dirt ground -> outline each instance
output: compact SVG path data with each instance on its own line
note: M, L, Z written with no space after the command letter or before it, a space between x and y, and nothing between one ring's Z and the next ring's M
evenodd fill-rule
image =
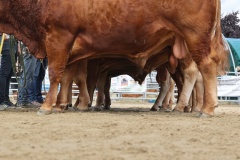
M111 111L76 113L72 112L68 112L60 114L53 114L46 116L38 116L35 111L27 112L1 111L0 116L1 125L0 126L0 160L82 160L80 159L113 160L131 159L142 160L200 160L206 159L213 160L231 160L240 159L240 106L236 105L222 105L217 108L215 116L211 118L204 119L198 118L196 114L184 113L148 112L152 103L140 101L127 101L122 102L113 102Z

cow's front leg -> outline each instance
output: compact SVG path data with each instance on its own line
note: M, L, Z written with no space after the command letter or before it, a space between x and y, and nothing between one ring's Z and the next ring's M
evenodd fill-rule
M93 110L98 111L102 110L103 108L105 98L104 89L105 83L106 85L107 72L101 72L101 73L98 78L97 85L98 93L96 101L96 105L93 107L92 108Z
M106 80L106 82L104 88L105 97L104 108L105 110L109 110L111 105L110 91L111 83L111 78L109 75Z
M162 103L168 91L169 91L171 78L170 79L170 75L169 73L165 67L164 65L163 67L161 67L157 68L157 71L156 80L158 83L160 87L160 91L156 100L154 104L150 110L151 111L158 111L161 106L162 108ZM160 78L161 76L159 74L165 75L163 77L167 76L165 81L164 78Z
M163 101L166 96L168 92L170 87L170 83L169 80L165 80L167 81L162 81L160 85L160 93L159 93L157 98L154 104L150 110L151 111L158 111L161 106L162 108L162 105ZM170 76L168 73L169 77L170 79Z
M71 104L72 96L72 84L74 75L76 72L76 68L77 70L78 63L74 63L72 64L67 66L64 72L60 82L60 90L57 97L57 101L55 106L54 107L54 111L57 112L63 112L68 106L70 102Z
M64 71L69 57L68 53L72 45L73 41L73 37L68 32L62 31L61 34L57 34L59 33L57 32L51 31L53 32L49 32L46 38L45 43L48 61L48 68L50 84L50 88L46 96L46 100L45 101L41 107L38 112L39 115L46 115L51 113L52 112L52 108L56 103L57 98L58 88L62 75Z
M65 68L66 63L64 59L66 59L66 57L62 57L63 61L59 63L55 61L54 61L50 58L48 58L49 65L48 67L50 82L50 88L46 96L45 102L43 104L38 112L39 115L46 115L51 113L52 112L52 108L56 103L57 98L58 88L61 78L62 75Z

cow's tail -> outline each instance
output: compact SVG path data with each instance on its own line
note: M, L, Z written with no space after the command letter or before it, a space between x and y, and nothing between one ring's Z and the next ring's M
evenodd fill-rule
M212 41L213 42L212 45L214 46L211 46L215 49L216 53L215 57L214 58L218 65L217 71L219 75L221 75L225 74L226 71L229 70L229 60L228 62L229 51L227 47L227 45L223 35L222 36L221 21L221 0L215 0L216 8L216 19L215 17L216 23L214 29L215 34L213 34Z

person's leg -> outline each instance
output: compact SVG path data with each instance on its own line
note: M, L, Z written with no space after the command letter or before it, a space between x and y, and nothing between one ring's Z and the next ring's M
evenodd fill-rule
M33 76L36 62L36 58L29 54L25 54L24 57L24 63L25 73L23 72L22 71L21 76L19 82L19 88L18 101L19 105L24 105L28 103L29 103L28 99L33 96L35 95L31 95L32 85Z
M1 83L0 88L0 105L3 101L4 102L5 91L6 85L6 78L2 76L1 71L0 72L0 85Z
M4 102L9 102L9 92L10 80L12 73L12 68L11 57L9 51L10 50L3 50L2 52L2 56L0 72L0 102L1 104L5 104ZM6 106L10 106L8 105L10 104L6 103Z
M47 65L46 59L45 58L42 65L40 60L37 60L36 65L36 67L34 77L34 83L33 81L34 85L35 98L35 102L36 101L40 103L43 103L43 99L41 91L42 91L42 82L45 76L45 69Z
M4 101L6 102L10 102L9 93L10 85L10 81L12 74L12 69L11 72L6 79L6 83L5 92Z

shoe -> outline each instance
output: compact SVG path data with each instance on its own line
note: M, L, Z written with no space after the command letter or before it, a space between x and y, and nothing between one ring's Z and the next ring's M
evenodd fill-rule
M31 103L36 106L41 107L42 105L43 104L36 101L32 101Z
M0 103L0 111L4 111L8 106L6 104L2 103L1 105Z
M9 107L15 107L15 106L12 102L8 101L5 101L1 103L0 106L0 111L2 111Z
M11 101L4 101L3 103L7 105L9 107L15 107L15 103L14 105Z
M37 106L30 102L21 102L23 103L19 103L18 102L17 107L24 108L39 108L39 106Z

